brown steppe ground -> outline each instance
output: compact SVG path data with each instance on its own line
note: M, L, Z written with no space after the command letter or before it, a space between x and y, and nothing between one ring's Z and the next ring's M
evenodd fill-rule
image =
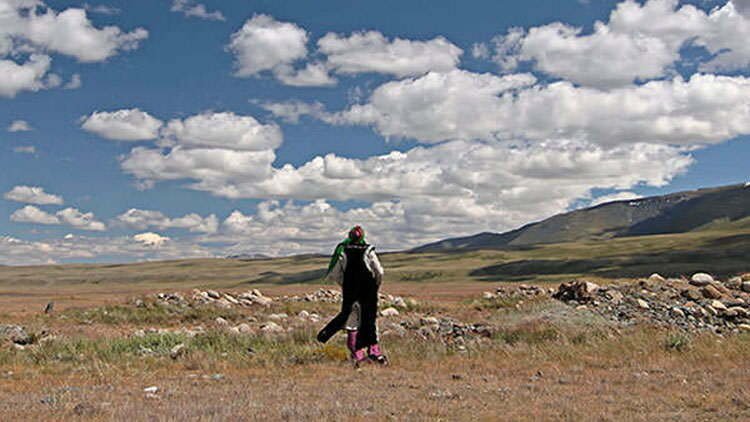
M419 303L395 316L379 318L383 344L392 361L389 367L352 368L340 334L324 346L313 341L316 330L336 312L337 304L274 301L270 308L256 307L225 310L210 307L187 310L132 306L134 297L149 298L156 292L180 291L188 295L196 285L238 292L258 287L267 297L307 293L326 286L284 277L319 269L326 260L310 257L269 276L266 270L281 261L253 263L221 262L211 269L199 262L161 264L189 267L182 273L147 263L139 267L57 267L0 269L0 323L21 324L34 334L46 329L52 336L24 350L0 345L0 420L535 420L750 420L750 335L687 334L650 326L618 327L586 311L578 311L553 299L490 303L481 299L481 292L510 283L472 280L463 273L448 270L456 265L450 256L442 257L432 266L398 267L410 257L398 255L384 258L391 270L383 291L416 299ZM468 342L464 351L435 338L423 338L414 330L398 336L386 327L425 316L452 317L462 322L486 324L496 328L492 337ZM233 335L215 324L218 315L235 325L252 318L261 322L271 313L288 312L290 321L302 309L321 314L321 323L280 323L291 330L281 335ZM133 335L137 329L194 327L203 326L207 333L190 338L181 333ZM186 344L186 354L172 360L169 350L179 343ZM476 254L464 269L484 264L484 257ZM45 303L55 300L55 310L50 316L42 313ZM250 279L219 279L235 270ZM554 287L559 278L548 281L533 280L528 283ZM159 387L154 395L143 391L149 386ZM169 280L159 280L163 273L172 275ZM154 353L140 353L146 347Z

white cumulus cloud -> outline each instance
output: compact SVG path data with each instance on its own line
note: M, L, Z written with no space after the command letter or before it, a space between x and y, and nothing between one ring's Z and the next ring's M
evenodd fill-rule
M333 33L329 33L317 41L319 51L326 56L327 66L337 72L344 74L352 74L372 72L393 75L398 77L415 76L431 71L443 72L456 68L464 51L441 36L427 41L420 41L397 38L389 40L381 32L373 31L352 33L348 36Z
M180 228L189 230L190 232L211 233L215 233L218 229L219 223L217 218L214 214L204 217L194 213L187 214L182 217L174 218L170 218L158 211L137 209L133 208L118 216L116 220L124 225L141 230L153 227L162 230L173 228Z
M57 212L53 215L31 205L28 205L23 208L17 210L11 215L10 220L14 222L38 224L51 225L68 225L81 230L94 231L102 231L106 230L106 224L96 220L93 213L84 213L77 209L70 207Z
M721 142L750 132L750 111L746 100L750 94L750 78L697 74L686 80L679 78L604 91L593 88L577 87L567 81L529 87L535 80L529 75L508 75L503 77L457 70L446 74L430 73L420 78L389 82L377 88L366 103L356 105L337 115L337 122L373 126L382 136L412 138L426 143L466 139L510 139L543 140L559 138L580 139L604 145L618 145L635 142L645 142L684 145L700 145Z
M133 236L133 240L146 247L160 248L161 247L170 240L168 237L162 236L156 233L150 232L145 232Z
M232 34L228 49L235 56L235 75L239 77L247 77L256 75L262 72L276 69L280 66L290 65L296 61L306 57L308 36L304 29L292 23L276 21L272 16L259 14L246 21L242 28Z
M28 205L11 213L10 220L14 222L50 225L56 225L61 223L57 216L48 213L32 205Z
M750 44L746 42L750 35L750 19L737 11L735 4L730 2L708 13L690 4L682 4L677 0L649 0L643 3L627 0L618 4L609 17L608 22L596 22L591 33L585 33L582 28L558 22L527 29L514 28L493 40L495 52L494 59L503 70L514 70L520 62L531 62L537 70L578 84L603 88L611 88L630 84L636 81L656 79L673 74L673 65L681 60L680 49L687 45L705 47L714 57L701 65L703 71L736 70L750 66Z
M97 231L102 231L106 230L106 224L96 220L94 214L90 212L86 213L80 211L74 208L67 208L57 212L56 215L62 224L66 224L82 230Z
M85 130L93 133L106 139L122 141L138 141L154 139L158 137L159 131L164 122L155 118L149 114L137 108L132 109L124 109L111 112L97 111L81 119L81 127Z
M26 121L24 120L14 120L7 128L8 132L20 132L31 131L32 129L31 125Z
M127 32L115 26L95 27L88 18L85 9L72 7L58 12L39 0L0 0L0 96L12 98L22 91L36 91L60 86L62 81L61 76L49 72L53 54L60 54L72 57L81 62L101 62L121 52L136 49L141 41L147 38L148 33L143 27ZM74 75L68 87L80 86L80 78Z
M23 91L30 91L35 92L50 87L55 84L50 84L47 78L51 63L51 57L40 54L32 54L27 61L19 64L12 60L0 60L0 97L14 98L19 93Z
M170 11L182 13L185 17L195 17L200 19L220 21L227 20L220 11L209 12L205 5L191 0L173 0Z
M261 124L251 116L243 116L228 112L215 113L205 112L182 120L178 119L171 120L164 129L163 134L173 144L178 144L187 147L202 147L225 148L238 150L259 151L277 148L281 143L283 138L280 128L274 124Z
M4 199L24 203L40 205L62 205L64 201L62 197L57 195L46 193L43 187L33 186L15 186L14 188L4 194Z

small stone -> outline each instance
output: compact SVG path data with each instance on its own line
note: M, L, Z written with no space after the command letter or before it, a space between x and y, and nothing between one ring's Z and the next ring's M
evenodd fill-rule
M687 299L691 300L692 301L698 301L702 298L702 294L697 290L693 288L689 289L682 290L681 295Z
M650 282L661 283L665 282L667 280L659 274L657 273L653 273L648 279Z
M732 307L729 307L727 311L728 312L732 312L736 316L742 318L746 318L750 315L750 311L742 307L736 306Z
M385 309L380 312L381 316L386 317L398 316L400 313L398 310L392 307L390 307Z
M740 277L732 277L725 283L728 288L736 290L740 290L742 286L744 280Z
M395 297L392 302L392 305L398 308L402 308L403 309L407 308L407 305L405 301L402 297Z
M215 323L220 326L225 326L229 325L229 322L225 319L221 317L217 317L215 320Z
M430 317L424 317L420 318L420 322L421 326L435 326L439 325L439 320L435 317Z
M268 321L261 327L261 331L265 333L279 333L284 331L284 329L278 324L272 321Z
M299 318L306 319L310 317L310 313L308 311L304 310L303 310L299 312L298 315Z
M88 403L78 403L73 409L73 413L78 416L89 416L97 413L98 409L94 406Z
M170 351L170 357L175 360L182 356L187 352L186 347L184 344L180 343L172 348Z
M722 302L717 300L713 300L710 305L715 309L718 311L723 311L727 310L727 307Z
M246 323L241 323L236 327L238 332L242 334L247 334L252 333L253 330L252 329L250 325Z
M9 340L15 344L20 345L29 345L32 341L32 337L27 333L23 327L16 325L10 325L0 324L0 340L5 339Z
M744 323L742 324L738 324L737 327L740 331L750 332L750 324L746 324Z
M616 304L618 304L622 302L624 298L624 295L620 292L616 290L608 290L605 294L605 295L608 299Z
M285 313L276 313L268 315L268 319L276 321L279 321L288 318L288 315Z
M582 305L577 306L575 309L580 311L587 310L588 308L587 306L582 304Z
M636 302L639 308L644 309L649 309L650 307L650 305L645 300L641 299L637 299Z
M222 296L216 291L212 290L209 290L206 292L209 298L214 299L218 299Z
M495 298L495 296L493 293L486 291L482 294L483 299L487 300L491 300Z
M690 284L697 286L702 287L707 285L713 283L714 281L713 277L708 274L704 273L696 273L691 277Z
M143 392L149 394L154 394L158 392L159 390L160 389L156 386L150 386L143 389Z
M223 298L219 299L214 302L214 305L224 309L228 309L232 307L232 303L227 300Z
M750 293L750 281L743 281L741 285L741 289L742 291Z
M723 311L722 310L722 315L727 318L733 318L738 316L737 312L733 309L735 308L729 308Z
M684 312L680 309L676 307L673 307L671 310L672 314L681 318L684 318L685 316Z
M722 297L722 294L715 286L711 285L707 285L703 287L702 287L701 291L704 297L710 299L717 299Z

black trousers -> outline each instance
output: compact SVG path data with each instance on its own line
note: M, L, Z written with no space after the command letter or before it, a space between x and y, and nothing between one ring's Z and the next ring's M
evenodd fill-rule
M365 278L363 279L357 279L345 280L342 288L343 297L341 310L318 334L317 339L324 343L344 327L349 315L352 311L352 307L355 302L359 302L360 308L360 316L356 347L358 349L370 346L378 343L376 323L377 313L378 291L379 288L376 282L371 278Z

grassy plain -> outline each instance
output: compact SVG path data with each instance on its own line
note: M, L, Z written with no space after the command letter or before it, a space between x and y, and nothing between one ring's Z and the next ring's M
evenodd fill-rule
M385 253L385 292L415 298L420 305L379 321L392 366L352 369L340 335L324 346L314 342L314 333L322 323L297 322L295 315L302 310L319 313L324 320L335 313L337 304L275 301L271 308L206 308L135 307L134 297L149 298L155 292L180 291L186 294L194 287L241 291L257 288L272 296L308 293L324 286L320 280L326 257L303 257L247 261L214 259L115 265L72 265L0 268L0 323L21 324L33 333L52 333L46 340L22 350L0 345L0 420L595 420L750 420L750 334L721 336L675 332L648 326L621 327L548 298L536 301L487 303L479 299L482 291L517 282L553 287L559 281L583 277L606 283L657 272L675 276L701 270L721 275L747 272L750 229L718 227L690 233L543 246L521 250L491 250L433 254ZM463 350L439 338L424 337L414 329L400 334L388 327L432 316L494 327L491 336L468 342ZM215 323L218 316L232 324L267 320L272 312L290 315L279 323L289 330L280 335L235 335ZM178 329L203 326L205 333L190 337ZM186 346L183 354L173 359L170 352L178 343ZM55 301L55 310L48 316L41 312L48 301ZM138 336L133 333L151 328L166 330ZM159 387L156 393L143 392L149 386Z

